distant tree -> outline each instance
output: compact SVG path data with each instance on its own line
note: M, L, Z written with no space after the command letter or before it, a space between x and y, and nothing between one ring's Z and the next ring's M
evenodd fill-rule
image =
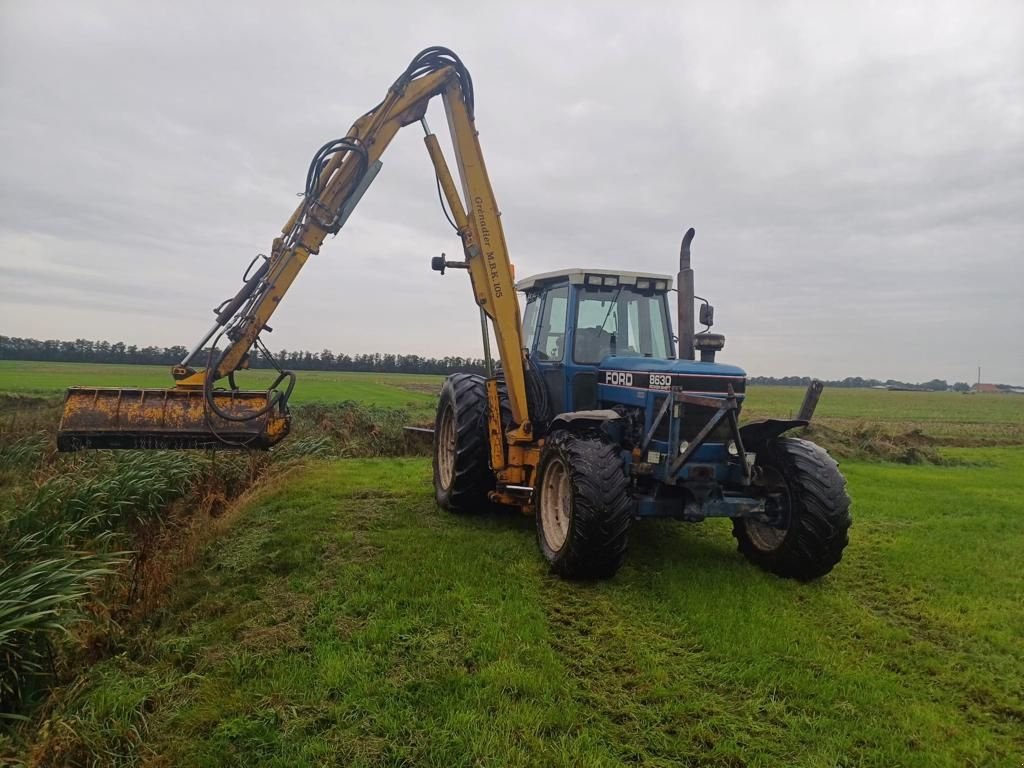
M437 358L379 352L350 354L333 352L327 348L319 352L283 349L274 354L274 361L255 349L250 352L250 366L254 368L268 368L275 364L297 370L320 370L422 373L447 375L456 372L484 373L484 361L478 358L451 356ZM77 339L73 341L45 340L0 336L0 359L23 360L174 365L187 355L186 347L179 345L168 347L149 346L141 348L118 341ZM923 389L945 391L950 388L946 380L936 379L917 385L892 379L882 380L852 376L839 380L824 381L827 387L918 386ZM807 387L812 377L794 375L781 377L751 376L749 382L756 385L777 385ZM952 385L956 391L968 391L971 387L962 381ZM205 365L208 351L203 349L197 358L197 365Z

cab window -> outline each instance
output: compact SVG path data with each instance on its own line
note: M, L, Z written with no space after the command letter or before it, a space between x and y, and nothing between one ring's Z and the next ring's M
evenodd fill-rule
M523 316L523 334L522 332L523 343L526 350L532 350L537 327L537 323L539 307L541 302L539 294L533 293L528 296Z
M574 360L578 363L595 364L608 355L629 355L666 358L671 347L665 313L664 294L640 293L627 285L616 288L585 288L580 291L576 322Z
M568 285L550 289L546 294L538 334L536 353L539 360L548 361L561 361L563 358L568 299Z

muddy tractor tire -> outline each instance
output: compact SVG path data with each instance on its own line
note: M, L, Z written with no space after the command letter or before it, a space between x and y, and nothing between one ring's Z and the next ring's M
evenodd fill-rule
M617 572L626 554L632 510L627 477L617 448L597 437L584 437L557 430L548 439L541 457L536 485L536 520L538 544L552 571L565 578L574 579L609 578Z
M757 452L757 465L768 494L769 508L779 514L780 525L776 526L745 518L735 519L733 532L738 542L738 549L749 561L778 576L808 581L824 576L838 564L848 543L848 531L852 523L849 498L845 489L845 480L836 463L825 450L812 442L795 438L779 438L769 442Z
M454 374L446 379L441 390L435 423L433 446L433 478L437 503L443 508L454 513L466 514L486 510L488 503L488 493L495 487L488 461L487 397L484 377L467 374Z

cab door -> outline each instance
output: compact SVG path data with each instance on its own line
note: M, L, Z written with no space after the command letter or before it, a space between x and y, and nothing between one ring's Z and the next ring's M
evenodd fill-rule
M556 414L565 412L567 399L566 384L566 365L567 325L569 314L569 287L567 283L548 288L540 297L539 320L531 354L534 362L537 366L547 387L552 411Z

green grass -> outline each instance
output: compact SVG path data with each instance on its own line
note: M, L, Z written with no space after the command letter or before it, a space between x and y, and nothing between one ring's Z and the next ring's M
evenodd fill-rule
M828 419L861 419L874 422L883 421L982 423L1010 422L1024 425L1024 397L999 394L964 394L949 392L916 392L837 388L825 388L816 416ZM751 386L751 395L748 405L754 409L788 416L798 410L804 396L804 388L797 387Z
M181 579L169 607L149 622L137 646L94 667L52 713L41 734L38 758L56 765L103 753L107 763L142 761L198 766L407 765L918 766L1019 765L1024 758L1024 615L1022 611L1024 530L1024 448L972 450L985 466L918 467L846 463L856 521L846 558L831 576L810 586L784 581L755 570L736 554L727 525L637 524L627 564L615 580L596 584L569 584L548 576L535 549L531 521L511 514L476 517L448 516L433 505L428 461L417 458L316 462L252 503L232 531Z
M293 403L357 401L367 405L413 410L419 413L433 410L443 377L433 375L311 371L299 371L297 384L293 396ZM70 386L80 385L135 388L142 387L167 387L173 385L168 366L121 365L76 363L52 363L17 361L0 361L0 392L34 395L57 395ZM243 388L264 388L271 384L276 375L273 371L256 370L239 374L238 383Z
M896 432L917 429L933 437L968 442L973 438L982 443L1011 444L1024 444L1024 396L997 394L976 394L966 395L948 392L890 392L882 390L863 389L825 388L814 420L839 429L848 429L855 424L871 423ZM796 413L802 401L804 390L798 387L751 387L745 409L750 417L787 417Z
M531 521L511 513L480 517L450 517L433 505L429 461L416 458L313 460L263 491L236 514L231 528L176 580L164 606L118 636L118 646L54 696L37 733L26 737L33 763L45 765L114 764L289 766L314 765L505 765L920 766L1017 765L1024 763L1024 568L1024 397L831 389L824 394L815 422L852 440L909 436L901 445L938 445L949 466L843 462L855 508L850 548L836 571L818 584L798 585L761 573L738 557L726 523L692 526L664 521L637 524L627 565L613 581L596 584L565 583L549 576L536 549ZM366 420L310 405L297 411L296 455L375 453L405 419L430 419L441 377L299 371L296 404L353 401L407 413L367 411ZM70 385L168 386L165 367L0 362L0 392L53 396ZM41 419L56 420L56 404L33 416L11 397L0 428L25 434L0 452L0 481L35 488L42 480L19 469L50 444L39 439ZM746 417L789 416L800 404L802 388L751 388ZM266 387L271 374L252 371L240 384Z
M1003 445L1024 444L1024 397L998 394L962 395L956 393L892 392L875 390L830 388L825 391L815 417L817 422L847 431L866 422L882 426L888 431L896 433L918 429L931 436L955 443ZM351 399L365 405L404 409L418 421L429 421L443 377L434 375L299 371L293 403L335 403ZM167 366L154 366L0 361L0 392L33 395L58 395L69 386L82 385L133 387L166 387L172 384ZM751 387L745 409L748 418L787 417L797 412L805 390L798 387ZM269 371L251 371L239 375L241 387L268 387L275 375Z

